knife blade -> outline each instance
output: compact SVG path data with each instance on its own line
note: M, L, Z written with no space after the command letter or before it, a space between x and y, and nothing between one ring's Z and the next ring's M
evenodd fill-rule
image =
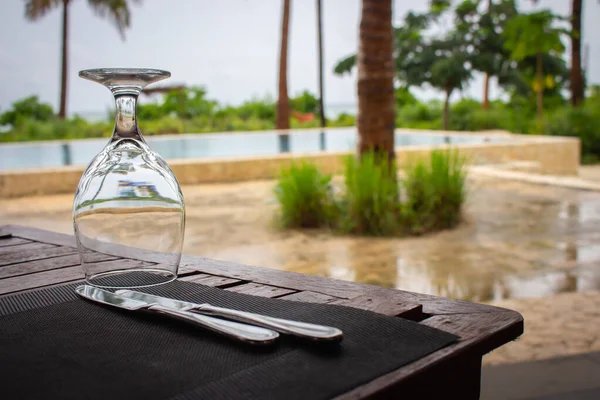
M275 331L259 327L211 317L173 308L149 301L132 299L95 287L88 285L82 285L75 289L76 293L83 298L99 303L131 311L146 310L190 322L214 332L225 335L229 337L246 343L257 344L268 344L274 342L279 335Z
M166 307L183 311L194 311L203 314L222 317L271 329L287 334L318 341L341 341L343 337L343 332L338 328L273 317L242 311L219 307L204 303L200 304L178 300L170 298L158 296L132 290L117 290L116 292L121 296L136 300L159 304Z

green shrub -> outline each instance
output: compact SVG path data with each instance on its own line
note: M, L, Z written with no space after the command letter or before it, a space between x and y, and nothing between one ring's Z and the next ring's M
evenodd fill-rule
M395 89L395 96L396 106L399 108L409 105L417 104L419 102L416 97L412 94L408 88L402 87L398 87L400 88Z
M472 110L468 124L468 131L476 131L500 129L505 129L506 111L499 109L491 108L487 110L479 109Z
M6 125L4 124L15 126L20 122L25 120L42 121L52 121L55 117L52 107L48 104L39 102L38 96L31 96L15 102L14 102L9 110L0 115L0 125Z
M396 118L396 123L397 127L411 128L416 129L442 129L442 108L441 103L435 101L431 101L427 103L418 103L406 105L398 110Z
M152 103L146 104L138 104L136 113L139 121L146 121L157 120L161 118L166 117L167 115L164 109L160 104Z
M318 100L316 96L306 90L301 93L295 97L289 99L289 105L291 109L301 113L312 113L317 114L319 109L318 104Z
M346 157L345 190L341 203L341 210L343 214L341 226L343 231L371 235L390 235L398 232L399 202L399 196L395 165L390 166L386 159L379 159L374 153L367 153L358 158L352 156Z
M295 163L281 171L275 190L276 197L279 205L282 226L289 228L315 228L328 225L333 220L333 204L331 182L331 176L320 173L315 165L307 162L302 162L298 164Z
M12 130L4 134L0 135L0 142L34 141L35 140L55 140L72 139L91 138L108 137L112 134L113 124L104 122L91 123L76 116L73 119L63 120L54 119L49 121L38 121L31 119L20 119Z
M167 117L163 117L157 120L148 120L150 121L139 120L140 128L144 135L148 135L149 136L154 135L173 134L182 133L184 130L184 124L182 120L177 118Z
M465 198L465 178L464 160L456 151L444 150L435 150L429 156L413 160L406 169L406 178L402 181L397 181L395 165L390 166L386 159L380 159L371 152L358 157L350 156L345 159L345 190L336 198L332 195L331 176L321 174L315 165L304 162L282 170L275 191L279 205L282 225L288 228L313 228L326 226L338 228L342 233L383 236L402 234L418 234L455 227L460 221L462 208ZM407 200L402 203L399 186L403 188L401 196Z
M473 99L462 99L450 105L450 129L454 130L469 131L474 130L472 117L474 112L482 110L481 102Z
M266 97L261 99L257 98L245 102L238 107L228 107L228 115L235 115L244 120L254 117L260 119L275 120L275 115L276 101L268 97Z
M582 106L577 108L569 107L556 111L553 115L549 117L543 127L543 133L547 135L578 137L581 142L582 161L585 163L597 162L600 158L600 131L599 127L600 119L600 100L593 97Z
M335 120L329 121L328 126L335 127L340 127L355 126L356 122L355 117L352 115L345 113L340 113Z
M406 176L404 180L404 185L406 200L402 208L402 220L405 228L414 233L422 233L427 231L451 228L457 225L461 219L461 211L465 198L465 187L466 173L464 167L464 160L456 151L448 150L433 150L428 159L422 158L412 162L406 167Z

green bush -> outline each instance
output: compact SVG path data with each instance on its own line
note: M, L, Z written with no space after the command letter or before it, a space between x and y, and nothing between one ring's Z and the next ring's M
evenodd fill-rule
M268 96L264 98L255 98L249 101L247 101L238 107L232 107L230 106L226 108L226 115L231 116L237 116L243 120L247 120L254 117L259 119L272 120L274 121L275 115L276 101Z
M472 117L474 112L482 110L481 102L473 99L462 99L450 105L450 129L455 130L470 131L474 130Z
M16 126L19 122L27 120L40 121L52 121L55 117L52 107L48 104L39 102L38 96L31 96L15 102L11 105L11 109L0 115L0 125L9 125Z
M454 227L461 221L462 207L465 200L465 178L464 159L454 150L436 150L429 155L412 161L406 169L406 178L401 181L397 179L395 165L390 166L386 159L381 159L370 152L359 158L350 156L345 159L345 188L336 198L332 195L331 176L321 174L315 165L304 162L282 170L275 191L280 210L282 226L290 228L313 228L326 226L338 228L342 233L382 236L402 234L420 234ZM401 202L401 193L405 201Z
M568 107L554 113L545 123L543 129L543 133L548 135L578 137L581 142L582 161L585 163L592 163L600 161L600 131L599 127L600 117L600 104L592 99L583 106L578 108Z
M465 199L465 187L466 173L464 167L464 160L456 151L446 150L433 150L428 159L420 158L410 163L405 171L404 187L406 199L402 207L403 224L406 229L413 233L424 233L432 230L447 229L455 226L461 221L461 209Z
M163 108L160 104L152 103L146 104L137 104L137 115L138 121L150 121L159 119L167 116L167 114ZM111 110L111 114L115 114L113 110ZM113 117L108 119L113 119L114 115L111 116Z
M55 119L48 121L38 121L31 119L20 119L12 130L4 134L0 135L0 142L34 141L39 140L53 140L76 139L89 138L110 137L112 133L113 124L104 122L92 123L75 116L74 118L66 120L61 120Z
M318 101L317 97L310 93L310 92L306 90L297 96L289 99L289 105L291 109L301 113L312 113L317 114L319 109L318 105Z
M419 102L415 96L411 93L409 89L402 87L400 87L395 90L395 94L396 106L399 108L409 105L413 105Z
M355 126L356 122L354 116L346 113L340 113L335 120L329 121L328 126L335 127L340 127Z
M164 117L157 120L139 120L140 128L144 135L148 135L149 136L154 135L175 134L184 132L184 123L181 119L169 117Z
M477 131L499 129L506 129L505 120L506 122L506 111L499 109L491 108L487 110L479 109L472 110L469 120L467 130L472 131ZM453 126L453 129L458 129Z
M401 127L419 129L442 129L442 107L440 103L435 101L431 101L427 103L422 103L410 104L399 109L396 118L396 126Z
M307 162L302 162L298 164L293 164L288 168L282 169L275 190L280 210L281 224L288 228L316 228L328 225L333 220L333 205L331 181L331 176L320 173L315 165Z
M345 159L345 191L341 201L342 220L341 225L343 231L347 232L372 235L390 235L398 232L399 212L399 196L395 165L389 165L387 159L381 159L372 153L367 153L358 158L350 156Z

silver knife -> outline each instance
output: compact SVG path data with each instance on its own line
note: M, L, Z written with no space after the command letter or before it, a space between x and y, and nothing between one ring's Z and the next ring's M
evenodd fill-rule
M247 312L213 306L209 304L198 304L144 293L131 290L117 290L116 292L121 296L136 300L157 304L173 309L184 311L195 311L204 314L215 316L223 317L242 322L260 326L278 331L282 333L293 335L314 340L325 341L341 341L343 337L343 333L340 329L332 327L278 318Z
M275 331L254 326L210 317L181 310L162 305L157 302L133 299L126 297L95 287L87 285L80 285L75 290L77 294L89 300L131 311L146 310L166 315L178 319L194 323L207 329L217 333L223 334L243 342L254 344L269 344L276 340L279 334Z

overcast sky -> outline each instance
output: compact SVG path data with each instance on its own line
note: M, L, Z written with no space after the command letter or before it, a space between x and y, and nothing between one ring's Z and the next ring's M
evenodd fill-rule
M94 83L78 78L77 73L80 69L103 67L152 67L172 71L170 82L206 86L210 97L229 104L238 104L252 96L276 95L277 71L282 0L146 0L132 8L132 23L123 42L116 29L107 21L93 14L86 0L72 0L70 11L69 73L68 112L91 115L103 113L113 105L109 91ZM24 2L20 0L0 0L0 110L5 109L15 100L34 94L57 108L59 97L61 14L58 8L34 23L24 19ZM323 8L325 83L325 102L331 105L350 105L356 103L355 76L338 77L331 72L339 59L356 51L360 5L360 0L322 0ZM315 0L292 0L288 82L290 96L306 89L317 92L317 69ZM600 5L595 1L586 0L584 6L583 39L590 51L588 77L592 83L600 83ZM424 10L429 0L395 0L395 20L400 21L409 9ZM540 0L537 8L550 7L554 12L566 15L570 12L570 0ZM478 76L462 95L480 98L482 79ZM442 96L435 91L426 89L417 93L423 98ZM521 11L533 10L530 0L520 0Z

